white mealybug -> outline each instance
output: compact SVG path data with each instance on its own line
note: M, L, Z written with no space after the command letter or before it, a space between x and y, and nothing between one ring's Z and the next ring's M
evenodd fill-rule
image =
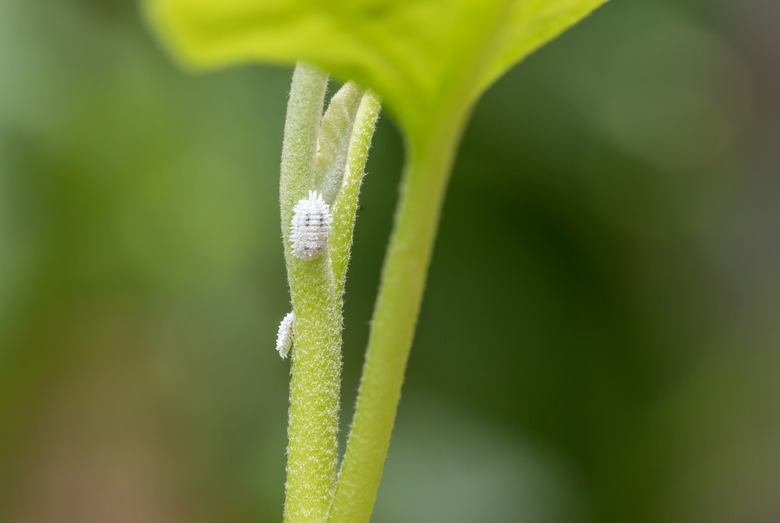
M284 360L292 347L294 335L294 321L295 317L294 312L290 312L284 317L279 326L277 337L276 349Z
M291 223L291 231L290 240L292 244L293 254L300 259L310 261L318 258L327 247L332 221L329 205L324 202L321 195L314 191L309 191L309 197L300 200L293 209L294 213Z

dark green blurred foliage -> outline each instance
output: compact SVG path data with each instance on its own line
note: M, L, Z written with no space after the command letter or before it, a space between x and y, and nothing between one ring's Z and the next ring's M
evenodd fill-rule
M780 520L780 321L780 96L780 41L770 22L778 9L771 0L614 2L514 70L480 102L464 140L453 177L375 521L682 522L767 522ZM276 521L280 518L283 488L288 365L272 350L276 326L288 308L277 209L277 177L289 70L250 66L200 77L184 74L157 48L130 3L7 0L0 5L0 459L0 521L31 523ZM379 126L364 188L346 300L343 428L347 429L403 158L402 141L387 118Z

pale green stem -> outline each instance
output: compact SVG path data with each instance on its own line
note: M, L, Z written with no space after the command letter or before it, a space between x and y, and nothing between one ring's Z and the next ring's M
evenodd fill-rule
M444 196L455 154L467 115L467 111L442 120L424 140L408 140L416 146L409 153L393 235L386 258L366 356L356 408L345 456L341 467L335 496L328 521L336 523L355 523L368 522L373 508L394 423L406 366L417 320Z
M337 439L341 358L341 318L340 299L335 291L329 256L325 255L314 261L303 261L292 255L288 238L292 207L312 189L314 181L313 167L327 81L326 74L310 66L299 65L294 73L288 109L282 157L282 170L280 194L282 223L288 277L295 316L288 434L286 498L284 519L288 522L323 521L333 496L337 457Z
M288 109L282 157L281 201L282 225L289 282L295 316L289 415L287 480L284 518L286 522L323 522L334 496L336 474L341 356L342 300L345 273L351 245L358 196L371 139L380 107L378 99L348 83L335 95L323 119L322 112L327 76L312 66L299 64L294 73ZM329 250L314 261L302 261L292 254L288 237L293 205L310 191L330 184L334 185L333 226Z
M355 118L351 136L342 188L332 208L334 221L330 249L335 285L343 292L352 242L359 193L364 175L364 171L376 123L381 107L381 99L369 90L363 96Z
M294 72L292 82L286 117L282 152L280 190L281 222L283 237L288 237L290 221L293 215L293 208L300 199L306 197L309 190L314 189L314 164L317 148L317 140L321 124L325 93L327 86L328 77L326 73L312 66L305 64L298 64ZM285 254L288 265L290 252L289 243L285 241Z

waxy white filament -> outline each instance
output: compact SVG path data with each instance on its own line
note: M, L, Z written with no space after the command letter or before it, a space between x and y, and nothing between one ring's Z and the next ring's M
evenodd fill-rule
M300 200L293 209L294 213L291 223L291 230L290 239L292 246L293 254L300 259L307 261L315 260L326 250L331 229L332 218L329 205L324 202L321 195L314 191L309 191L309 197Z
M292 347L294 336L294 321L295 317L294 312L290 312L284 317L279 326L277 337L276 348L282 359L285 359Z

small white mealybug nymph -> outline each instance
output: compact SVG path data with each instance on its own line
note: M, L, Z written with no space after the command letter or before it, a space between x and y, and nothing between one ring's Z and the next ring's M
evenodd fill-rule
M282 359L285 359L293 345L294 333L294 321L295 317L294 312L290 312L284 317L279 326L277 337L276 348Z
M310 261L318 258L327 247L332 221L329 205L324 202L321 195L314 191L309 191L309 197L300 200L293 209L294 213L291 223L291 232L290 239L292 246L293 254L300 259Z

